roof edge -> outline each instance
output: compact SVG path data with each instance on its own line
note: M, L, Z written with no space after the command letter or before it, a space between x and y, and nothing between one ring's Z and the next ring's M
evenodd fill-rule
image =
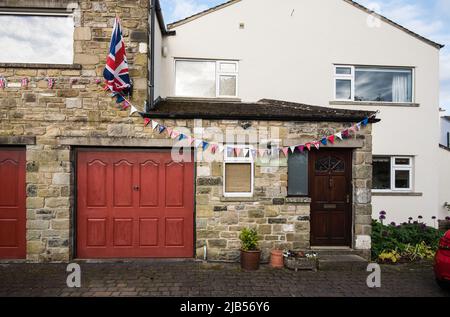
M185 24L192 21L211 13L222 9L242 1L243 0L230 0L230 1L223 3L200 12L180 20L171 23L167 25L168 30L170 30L177 27Z
M382 15L376 12L353 0L344 0L344 1L353 6L371 15L375 15L376 17L381 19L383 21L399 29L420 40L438 49L442 49L446 46L442 44L440 44L425 37L415 32L414 32L407 28Z
M374 15L379 18L383 21L399 29L420 40L438 49L441 49L445 47L445 45L438 43L427 38L405 27L382 15L376 12L353 0L342 0L347 3L369 14ZM232 5L243 0L231 0L221 4L180 20L174 22L167 25L167 29L170 30L195 20L213 12L217 11Z

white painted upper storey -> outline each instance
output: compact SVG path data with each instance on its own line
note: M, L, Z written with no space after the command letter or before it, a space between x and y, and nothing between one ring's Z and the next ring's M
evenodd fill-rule
M218 9L174 25L171 29L177 35L161 37L161 50L165 53L157 56L156 77L159 82L158 90L160 97L176 97L176 61L186 59L225 61L235 61L237 81L237 99L250 102L268 98L331 107L380 111L379 117L382 121L374 125L373 146L373 156L402 157L411 158L412 169L410 179L410 188L397 190L393 188L373 192L373 208L374 218L382 209L388 213L388 221L404 222L410 217L423 216L426 221L433 216L442 217L448 212L438 194L438 166L432 162L438 162L439 115L439 46L383 19L379 21L366 11L344 0L242 0L233 2ZM404 102L344 102L335 100L335 65L362 66L402 69L410 71L412 78L408 87L410 98Z

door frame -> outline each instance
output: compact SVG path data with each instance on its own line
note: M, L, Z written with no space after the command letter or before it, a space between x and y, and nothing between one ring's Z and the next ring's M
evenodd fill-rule
M347 215L348 227L347 238L348 240L346 244L337 246L335 245L313 245L313 228L311 225L310 234L310 245L313 247L348 247L352 248L354 244L353 242L354 236L354 208L353 195L354 191L353 176L353 164L354 148L346 148L334 147L332 148L321 148L320 151L325 152L337 152L346 153L347 158L349 162L349 168L346 169L346 176L348 180L348 192L349 198ZM315 151L311 151L308 158L308 184L310 191L311 203L310 218L310 222L312 222L313 212L312 208L314 201L313 195L311 193L313 182L313 178L315 174L314 169L315 164L317 155Z
M77 225L78 207L78 156L79 152L90 152L94 151L101 152L152 152L171 151L172 147L132 147L116 146L118 147L110 146L98 146L71 146L71 155L72 169L71 184L73 184L72 194L73 200L73 209L71 213L71 228L72 232L70 233L72 250L70 259L74 259L87 260L78 258L77 241L77 235L78 229ZM193 190L194 194L193 201L193 243L192 258L196 258L196 200L196 188L197 184L196 180L197 176L197 149L191 147L193 162L194 174L193 181ZM95 259L95 261L110 261L113 259ZM148 258L140 258L140 260L151 259L158 259L150 257ZM120 261L134 258L120 258Z

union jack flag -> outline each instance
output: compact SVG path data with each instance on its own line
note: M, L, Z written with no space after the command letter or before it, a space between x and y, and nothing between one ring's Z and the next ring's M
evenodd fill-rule
M116 17L112 34L109 53L104 71L104 77L106 80L107 87L114 93L118 93L129 90L131 87L131 81L130 81L128 65L125 48L125 45L119 18Z

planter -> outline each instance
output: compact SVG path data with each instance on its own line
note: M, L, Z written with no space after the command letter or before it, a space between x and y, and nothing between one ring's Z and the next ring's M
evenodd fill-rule
M289 251L284 253L284 263L287 268L297 271L300 270L310 270L317 271L317 254L314 252L295 252Z
M260 262L261 252L260 250L254 251L247 251L241 250L241 256L240 260L242 269L251 271L258 270Z
M276 268L283 268L284 266L284 262L283 251L279 250L272 250L271 252L271 256L270 263L271 267Z

